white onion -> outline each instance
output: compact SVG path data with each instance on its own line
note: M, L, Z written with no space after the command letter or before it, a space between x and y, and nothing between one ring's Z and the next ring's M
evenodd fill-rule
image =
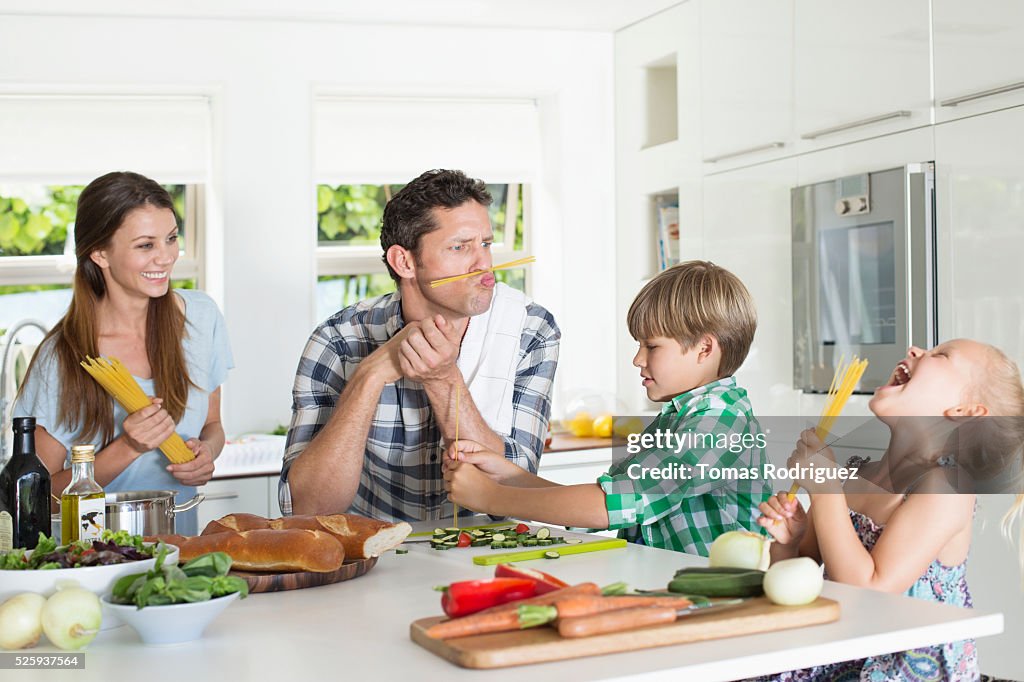
M766 572L763 583L764 592L773 603L783 605L803 605L813 602L821 593L824 581L823 576L824 565L820 566L810 557L800 557L776 562Z
M81 649L94 639L100 629L102 613L99 599L93 592L77 587L62 588L47 600L42 610L42 627L48 639L56 646L63 649Z
M772 540L757 533L736 530L724 533L717 537L712 544L709 554L709 564L713 567L732 567L764 570L768 568L770 561L770 545Z
M41 619L41 612L46 600L44 596L34 593L23 593L7 599L0 607L0 649L21 649L34 647L38 643L42 632Z

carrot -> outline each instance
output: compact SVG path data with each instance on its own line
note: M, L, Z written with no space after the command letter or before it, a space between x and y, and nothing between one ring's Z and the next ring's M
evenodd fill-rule
M553 621L557 615L557 610L552 606L522 605L521 607L500 611L492 609L463 617L452 619L435 624L425 631L426 636L436 639L445 639L499 632L511 631L539 626Z
M577 638L635 629L652 625L674 623L677 618L677 611L674 607L640 606L573 618L559 619L557 626L559 634L564 638Z
M686 608L692 605L691 601L682 597L617 596L575 596L555 601L555 606L558 612L558 619L573 618L635 607L664 607L678 610Z

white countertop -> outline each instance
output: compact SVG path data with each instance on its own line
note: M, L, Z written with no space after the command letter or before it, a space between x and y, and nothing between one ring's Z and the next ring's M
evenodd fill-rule
M474 566L466 555L455 550L384 555L370 572L356 580L310 589L255 595L232 605L210 626L202 640L178 645L144 646L128 626L102 632L86 651L85 669L69 673L21 670L17 680L51 680L57 675L107 682L135 671L149 681L221 682L225 680L318 679L330 670L348 679L376 680L423 679L467 680L485 677L496 682L529 680L657 679L668 674L685 681L726 680L907 649L945 641L996 634L1003 630L1003 614L963 609L827 582L823 595L840 602L841 620L826 625L501 670L473 671L458 668L412 643L408 633L411 621L440 614L439 595L430 587L459 580L491 577L494 568ZM539 566L570 582L594 581L603 584L624 580L634 587L653 588L664 586L679 567L705 563L695 556L631 545L625 549L562 557ZM57 652L49 647L39 647L30 653Z

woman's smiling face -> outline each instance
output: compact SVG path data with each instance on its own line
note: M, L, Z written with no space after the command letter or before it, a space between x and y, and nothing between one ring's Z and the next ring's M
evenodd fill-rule
M174 214L170 209L145 205L130 212L113 235L107 247L91 253L92 260L103 269L108 292L119 291L134 296L156 297L163 296L168 291L172 269L179 255L178 230Z
M894 369L888 383L878 388L869 403L870 408L878 417L895 416L939 416L954 408L975 401L971 396L978 372L986 361L986 349L984 345L970 340L958 339L940 344L928 351L915 347L910 347L905 358Z

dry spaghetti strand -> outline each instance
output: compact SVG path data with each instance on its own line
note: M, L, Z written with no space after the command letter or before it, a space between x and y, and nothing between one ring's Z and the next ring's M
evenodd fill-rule
M439 279L431 281L431 287L434 288L452 282L476 276L497 270L510 268L535 262L535 255L496 265L483 270L478 270L471 272Z
M859 382L868 364L867 360L859 360L855 355L850 364L844 367L844 358L841 357L831 384L824 409L815 430L817 437L824 442L831 432L835 422L853 391ZM789 492L789 498L793 499L799 490L799 485L794 482Z
M124 408L127 413L131 414L151 404L150 400L124 365L115 358L88 358L80 364L101 386L108 393ZM175 432L158 447L172 463L179 464L193 460L196 456L185 444L181 437Z
M456 404L455 427L455 448L456 456L458 456L459 424L459 413L460 395L461 391L460 387L456 386ZM459 528L458 514L459 510L457 503L453 502L453 521L455 530Z

